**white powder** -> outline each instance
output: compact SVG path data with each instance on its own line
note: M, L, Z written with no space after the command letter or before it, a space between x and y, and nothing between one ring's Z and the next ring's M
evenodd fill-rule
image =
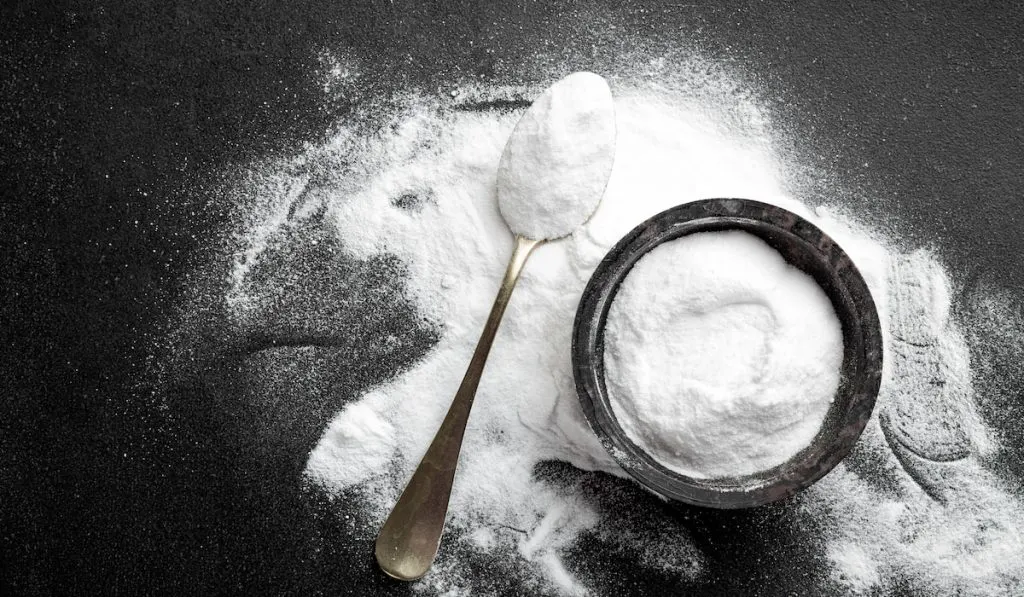
M592 214L601 199L614 158L616 136L614 106L610 90L604 78L592 73L578 72L561 79L544 92L533 104L515 127L498 163L498 201L502 215L514 232L535 239L549 239L562 237L572 232Z
M835 567L832 572L835 581L857 594L889 594L910 586L920 595L1020 595L1024 590L1024 506L1020 489L986 464L997 446L979 417L972 382L969 354L960 324L950 316L950 281L933 256L921 251L892 260L887 351L892 373L883 381L877 416L872 419L852 454L832 472L801 496L808 520L827 529L828 557ZM1006 319L975 321L988 329L1005 327Z
M331 423L326 432L334 441L320 448L325 452L324 457L310 463L309 473L319 477L329 477L347 485L354 485L365 481L376 472L386 467L394 457L395 431L392 425L366 404L361 402L348 405L337 419Z
M606 382L613 411L628 437L671 470L696 478L732 477L760 472L784 462L811 443L826 415L838 385L843 348L841 328L829 298L810 276L788 264L779 253L754 235L740 231L697 233L659 245L641 258L624 279L609 310L605 333Z
M571 324L582 289L604 252L635 224L672 205L705 197L744 196L776 203L812 220L845 248L864 274L881 313L889 356L902 334L935 329L927 342L906 342L906 358L891 360L876 409L891 416L890 433L922 434L906 443L967 456L943 463L896 456L876 416L849 457L821 482L779 507L792 514L791 537L770 546L782 554L819 544L833 575L824 574L824 586L802 584L795 589L820 594L914 590L927 594L1020 594L1021 495L983 462L986 433L978 421L963 334L936 293L937 260L926 253L903 258L858 227L785 198L783 188L793 182L772 151L773 131L748 90L716 64L691 58L640 65L628 79L614 79L618 138L614 170L600 208L580 231L537 249L511 302L481 384L454 487L445 543L432 571L413 587L432 594L543 594L585 592L606 571L587 562L610 551L636 568L636 579L659 574L682 587L700 580L710 565L691 540L691 523L606 482L554 479L537 473L539 462L559 459L580 469L622 474L597 442L580 414L570 368ZM268 232L303 223L324 208L346 252L355 259L392 255L406 267L406 290L421 316L436 325L441 338L423 359L339 412L309 457L306 472L311 483L342 497L337 508L358 519L352 530L370 542L440 423L474 346L511 248L511 237L498 209L494 182L501 151L518 114L449 110L448 100L411 95L403 102L406 108L372 136L362 133L358 122L291 161L256 164L256 174L239 185L239 200L256 206L240 239L227 302L238 319L254 326L252 267L261 261ZM960 438L952 443L942 425L903 425L922 395L940 413L969 416L948 421ZM464 560L472 553L502 563L502 579L483 578ZM510 97L508 88L465 87L456 91L457 101ZM371 439L366 451L351 445L360 433ZM313 186L310 173L337 172ZM421 199L412 210L396 199L413 196ZM512 97L533 97L520 89ZM728 553L714 554L728 565Z
M805 212L796 202L783 200L769 160L746 143L734 143L694 124L706 121L703 117L626 88L617 94L616 117L618 133L615 165L600 207L583 228L566 239L537 248L511 302L479 388L451 498L446 541L462 541L472 546L481 526L494 532L487 548L515 559L554 588L568 578L550 563L587 534L601 533L602 526L624 530L606 539L631 558L663 566L682 578L694 578L703 566L679 522L623 529L621 505L601 503L597 496L559 490L533 475L535 467L544 460L562 460L582 469L624 474L600 445L581 414L571 373L570 352L572 321L579 298L591 272L610 246L641 220L679 202L717 195L743 195L774 199ZM480 114L417 106L388 125L389 134L371 139L341 137L323 152L346 164L350 174L341 187L324 193L328 214L351 255L364 259L383 253L395 254L409 269L408 289L423 314L443 329L439 343L420 363L359 401L395 427L394 460L383 476L376 462L366 462L364 490L376 496L363 513L371 529L380 524L437 429L477 339L513 243L494 196L496 169L504 143L516 120L516 114ZM306 465L311 480L336 493L353 487L347 480L330 474L340 445L348 441L336 431L361 424L345 409L326 432ZM412 192L429 193L429 198L416 213L394 206L391 199ZM442 549L439 571L458 564Z

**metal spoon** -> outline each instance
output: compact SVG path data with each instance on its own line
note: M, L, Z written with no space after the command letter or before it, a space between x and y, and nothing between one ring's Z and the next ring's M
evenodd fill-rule
M604 79L591 73L574 73L555 83L537 99L516 126L504 150L498 172L498 199L503 215L516 234L514 249L496 298L466 372L446 416L421 461L377 537L374 556L385 573L399 580L417 580L429 570L438 550L466 425L489 351L518 278L532 250L548 240L567 235L589 218L599 203L611 171L615 144L614 111L610 89ZM557 224L544 229L524 220L524 214L548 213L565 204L573 212ZM551 180L575 181L571 187L550 184ZM546 234L546 238L530 238L525 232ZM573 193L571 201L564 201L566 193Z

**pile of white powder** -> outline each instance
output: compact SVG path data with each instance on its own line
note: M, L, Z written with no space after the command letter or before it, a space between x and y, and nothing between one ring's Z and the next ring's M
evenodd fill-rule
M615 119L613 97L606 81L595 73L579 72L570 75L555 83L533 102L526 114L519 120L505 146L498 164L497 200L503 217L513 231L532 239L553 239L569 235L593 213L601 199L615 156Z
M875 416L852 454L829 475L791 502L797 542L823 546L826 587L801 587L808 592L888 592L908 585L928 593L1019 593L1023 576L1020 495L984 465L986 455L998 449L977 417L966 343L950 312L948 279L929 253L900 254L862 228L786 197L792 168L774 153L771 140L776 134L745 86L720 68L690 57L680 62L660 61L623 78L610 77L616 100L617 148L614 169L601 205L586 225L568 237L537 248L513 297L479 389L451 499L446 543L434 568L415 588L437 594L474 594L477 580L459 553L491 554L519 571L508 581L525 584L531 593L586 594L591 577L579 551L581 538L596 537L637 568L637 575L658 574L686 583L700 579L707 566L681 518L667 515L631 516L632 508L576 486L552 483L535 471L547 459L622 476L582 418L570 369L572 317L587 279L608 248L640 221L676 204L707 197L748 197L777 204L810 219L843 245L864 274L881 313L890 357ZM240 320L250 316L246 282L271 232L323 213L352 259L394 256L405 266L407 293L420 315L440 331L437 344L408 370L379 385L338 412L307 460L307 479L329 493L357 499L337 505L360 520L353 531L372 539L439 425L472 351L512 247L512 237L499 212L494 181L502 149L521 111L458 109L460 105L495 99L533 99L538 89L466 87L435 97L411 94L377 133L367 135L357 122L291 161L258 164L260 185L239 190L259 206L243 233L227 302ZM314 171L342 172L305 190ZM755 371L762 354L755 351L744 355ZM956 455L942 463L922 457L933 453ZM404 197L420 198L410 210Z
M783 463L811 443L825 418L839 384L839 370L843 353L842 331L829 298L810 276L788 264L779 253L756 236L740 231L695 233L657 246L638 261L621 284L609 310L605 332L606 383L613 412L629 438L669 469L696 478L720 478L753 474Z

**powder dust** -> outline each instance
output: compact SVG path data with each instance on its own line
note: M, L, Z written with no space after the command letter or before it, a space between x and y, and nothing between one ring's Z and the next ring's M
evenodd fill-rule
M870 230L787 196L789 165L773 151L775 132L752 95L725 72L687 79L698 68L684 63L675 71L659 68L657 76L609 77L616 100L618 142L615 164L602 206L582 230L536 250L512 299L480 385L452 495L447 533L435 569L413 588L429 594L522 593L584 595L596 586L579 547L584 538L597 536L644 573L664 574L683 585L699 582L710 566L684 520L665 512L633 517L628 504L575 483L554 483L538 472L552 459L582 470L624 476L588 429L577 402L569 363L572 318L585 282L606 250L637 223L672 205L707 197L747 197L777 204L812 220L838 241L862 270L878 306L886 333L887 369L875 416L851 456L832 473L791 502L799 542L823 544L826 586L806 588L809 592L874 593L907 587L923 594L1012 594L1021 588L1021 494L985 463L1001 449L978 412L967 339L951 310L948 278L936 258L925 252L902 255ZM256 325L250 281L270 234L285 223L321 216L331 225L344 253L358 260L390 258L400 263L408 300L437 333L437 341L419 361L339 410L310 454L305 473L309 482L331 494L362 497L337 505L361 520L352 531L372 538L429 443L465 370L513 243L498 210L493 180L501 151L520 110L459 108L482 98L529 99L536 90L472 85L438 96L414 93L390 100L399 107L372 128L354 118L326 142L289 161L261 163L247 193L268 199L253 209L239 238L226 300L236 319ZM513 569L504 588L487 585L464 564L465 553L497 555Z
M1019 488L990 464L1000 448L979 413L978 402L985 399L974 392L969 351L962 326L951 313L951 283L934 256L922 251L894 258L891 275L888 353L892 373L882 386L877 412L851 456L801 497L805 508L826 528L833 579L856 594L892 593L907 587L920 594L963 595L1016 595L1024 591L1024 505ZM967 321L992 330L995 319L973 316ZM1021 346L1019 337L1009 345Z

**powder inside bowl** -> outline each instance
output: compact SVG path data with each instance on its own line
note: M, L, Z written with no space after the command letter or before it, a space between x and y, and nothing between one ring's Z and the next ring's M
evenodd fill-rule
M756 473L780 465L811 443L820 428L838 388L843 351L842 330L829 298L810 276L787 263L780 254L756 236L739 230L691 234L658 246L642 257L623 281L609 310L605 332L606 383L613 412L628 437L668 469L696 478L734 477Z

